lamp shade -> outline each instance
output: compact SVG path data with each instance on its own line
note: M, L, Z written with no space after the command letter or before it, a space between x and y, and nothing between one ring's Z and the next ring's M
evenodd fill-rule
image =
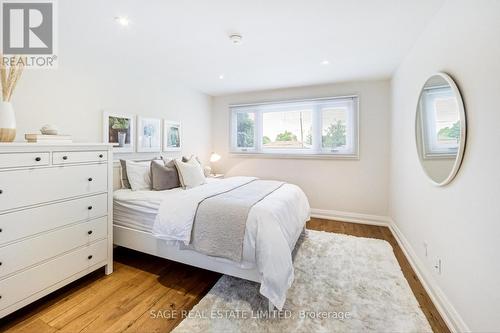
M214 152L213 152L210 157L210 162L214 163L215 162L219 161L221 158L222 157L218 154Z

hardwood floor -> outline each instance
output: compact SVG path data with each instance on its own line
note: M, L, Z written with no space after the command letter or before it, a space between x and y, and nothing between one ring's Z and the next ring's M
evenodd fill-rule
M108 276L104 275L104 270L99 270L32 304L0 320L0 332L31 332L35 333L56 332L168 332L180 322L182 318L151 318L150 311L156 309L189 310L206 294L219 278L220 274L181 264L118 247L115 251L115 272ZM384 227L339 222L317 219L313 219L307 225L308 229L318 230L386 240L392 245L397 259L407 280L434 332L450 332L419 281L388 228Z

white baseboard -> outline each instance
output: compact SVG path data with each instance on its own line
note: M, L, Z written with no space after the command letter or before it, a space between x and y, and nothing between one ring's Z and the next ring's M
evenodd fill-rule
M332 210L313 209L311 211L311 217L345 222L364 224L374 225L381 226L389 226L391 221L389 217L385 216L373 215Z
M453 332L469 332L471 331L462 318L447 298L432 276L430 271L429 271L418 257L407 239L403 234L394 221L390 221L389 227L404 254L430 298L448 327Z

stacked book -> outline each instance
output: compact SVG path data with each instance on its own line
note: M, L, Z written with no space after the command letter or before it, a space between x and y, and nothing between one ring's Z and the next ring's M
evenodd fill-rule
M56 135L34 134L25 134L25 138L28 143L72 143L72 136L70 135Z

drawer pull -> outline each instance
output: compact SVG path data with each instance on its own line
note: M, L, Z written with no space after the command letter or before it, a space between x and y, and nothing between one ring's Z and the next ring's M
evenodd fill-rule
M91 177L87 179L89 180L87 181L92 182L93 180L93 178Z
M4 231L2 230L4 229L0 228L0 232Z
M68 158L68 156L63 156L62 158L63 160L67 160Z
M93 208L93 206L88 206L88 210L92 210Z
M89 255L88 258L90 260L94 257L91 255Z
M0 262L0 267L2 264L2 262Z
M105 156L103 154L99 154L99 158L103 158Z
M91 230L90 230L88 231L88 235L90 235L94 232Z
M4 193L2 192L4 191L0 189L0 194Z
M35 160L36 161L38 162L41 161L41 157L36 157Z

